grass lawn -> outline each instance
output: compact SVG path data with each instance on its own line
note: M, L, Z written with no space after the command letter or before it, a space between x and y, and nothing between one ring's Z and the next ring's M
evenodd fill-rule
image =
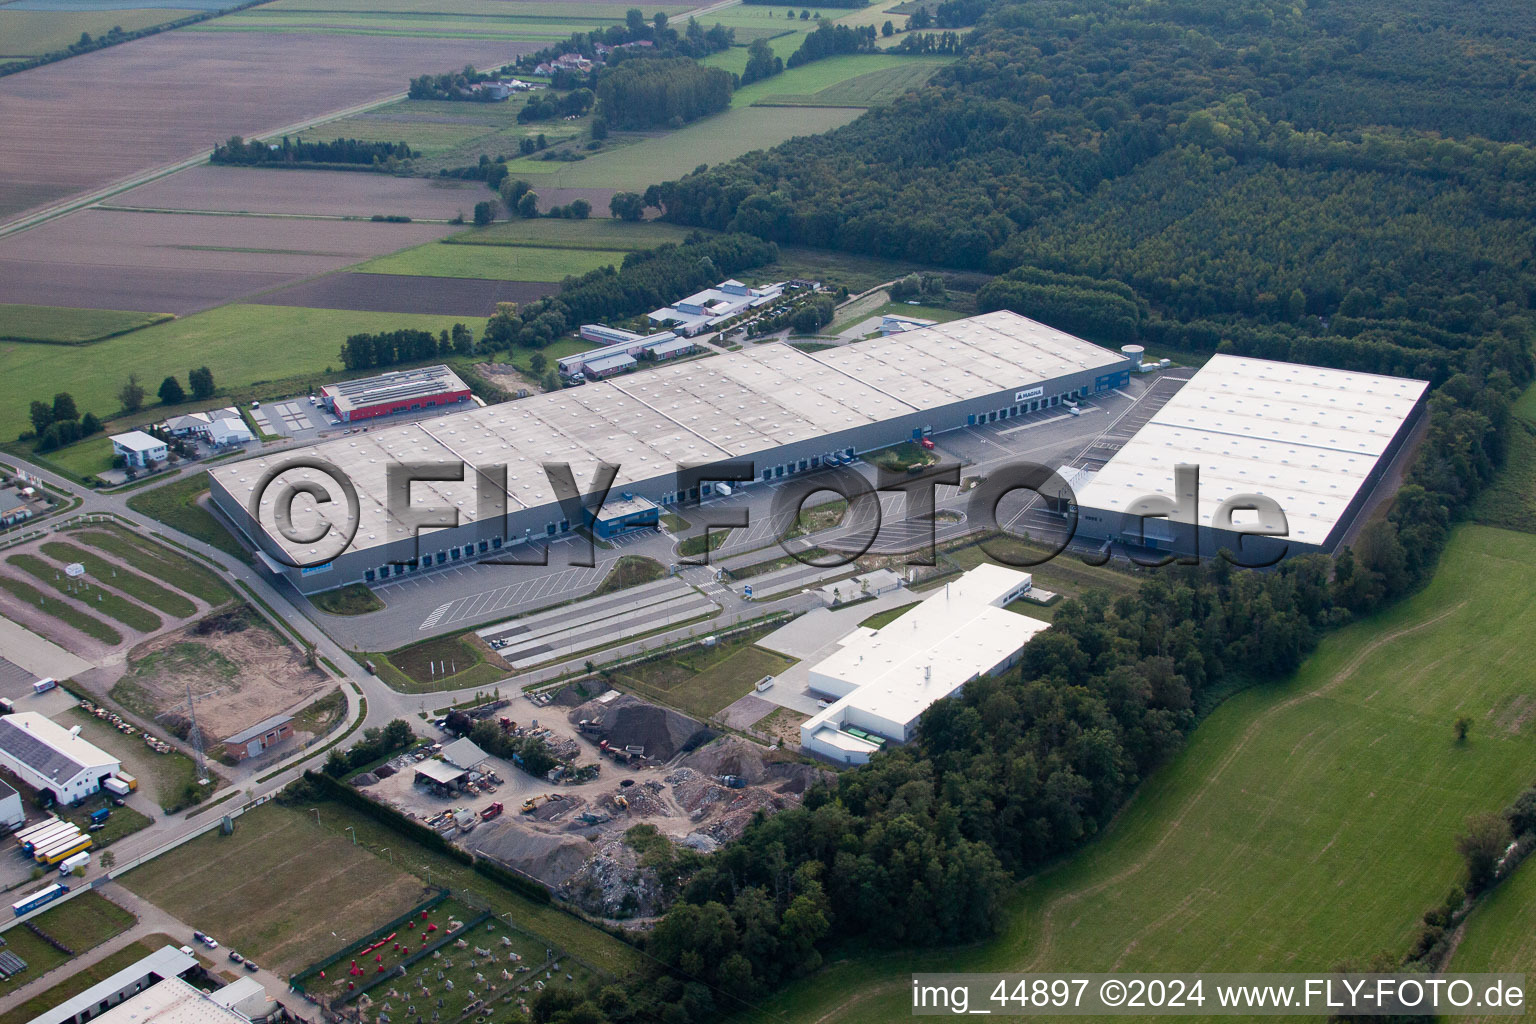
M939 458L935 453L924 448L914 441L904 441L892 446L865 453L861 458L865 461L877 466L896 472L903 472L912 466L925 466L938 462Z
M509 675L508 671L485 660L484 654L466 639L466 633L434 638L383 654L370 655L381 677L391 688L408 693L489 685Z
M718 549L725 541L731 531L729 528L715 528L707 532L685 538L678 543L677 550L679 555L685 557L693 557L704 554L706 550L711 552Z
M347 838L315 824L314 815L268 803L236 819L234 835L222 836L216 830L155 859L122 877L121 882L135 893L281 975L292 972L358 938L409 909L427 895L420 880L353 845Z
M852 108L795 108L739 107L699 120L678 130L651 137L593 155L584 160L570 163L524 159L508 162L512 176L530 179L536 190L546 186L612 188L643 192L648 185L682 176L701 164L716 165L757 149L766 149L795 136L820 134L854 120L862 111Z
M89 799L78 808L60 808L59 813L61 817L73 822L83 830L89 831L91 812L100 808L109 809L111 813L104 826L90 832L93 842L90 852L94 855L99 851L125 836L130 835L153 823L150 818L130 807L112 807L109 799L101 797Z
M185 375L188 366L207 365L226 394L273 380L278 375L318 374L339 363L338 350L344 339L352 333L413 328L436 332L462 321L479 333L486 322L481 318L233 304L159 324L87 346L46 346L16 343L0 344L0 375L11 381L25 381L25 390L0 408L0 436L14 437L29 426L26 403L68 390L83 410L92 410L105 419L115 414L119 405L116 394L129 372L137 373L142 382L156 382L168 375ZM155 417L155 406L150 406L139 420Z
M609 574L593 592L592 597L605 594L655 581L667 577L667 568L654 559L643 556L626 555L621 556Z
M383 609L385 604L372 589L359 582L310 596L309 601L320 611L335 615L352 616L366 614Z
M639 665L627 666L612 676L617 687L666 704L699 718L708 718L753 690L754 684L767 675L775 675L794 664L795 660L756 646L755 641L776 627L768 626L726 639L712 647L694 646Z
M961 546L946 550L943 558L965 571L984 563L1000 564L1032 573L1035 584L1054 592L1075 594L1092 589L1106 590L1112 593L1131 593L1139 586L1140 574L1126 569L1089 565L1077 557L1064 554L1037 565L1029 565L1025 563L1044 557L1049 549L1006 535L995 535L987 539L987 549L983 549L976 539L969 539ZM1031 603L1032 615L1046 611L1041 606Z
M0 574L0 587L16 599L44 611L49 615L84 634L109 645L121 644L123 637L119 631L102 620L84 612L55 597L51 598L24 581Z
M546 372L554 368L559 359L598 347L580 338L562 337L539 349L531 349L515 345L510 352L510 362L524 374L536 378L531 363L533 356L537 353L542 353L546 361Z
M113 468L114 453L111 442L105 433L49 452L33 454L38 461L56 466L79 479L100 474Z
M1536 863L1527 859L1494 892L1483 900L1466 919L1464 936L1447 968L1451 972L1523 972L1529 974L1536 965Z
M1536 387L1528 389L1517 402L1507 438L1508 451L1506 464L1492 485L1479 496L1473 507L1473 518L1482 523L1531 533L1536 532Z
M1423 912L1465 875L1454 841L1468 813L1500 810L1531 782L1536 725L1523 710L1529 705L1528 638L1536 627L1536 594L1525 584L1536 555L1536 537L1469 524L1456 530L1428 587L1392 609L1329 635L1291 680L1238 693L1210 715L1172 762L1152 776L1103 837L1018 888L1001 936L967 949L852 958L768 1001L767 1012L796 1020L886 1021L905 1013L913 971L1150 971L1176 964L1216 971L1326 970L1341 959L1405 951ZM1496 898L1472 923L1488 923L1489 936L1459 953L1455 968L1479 966L1532 949L1530 882L1516 874L1507 911ZM1451 723L1463 714L1475 722L1469 742L1455 743Z
M233 598L233 594L218 576L180 553L116 526L108 524L72 532L67 535L72 540L109 553L151 576L199 599L212 606L220 606Z
M88 575L100 583L122 592L174 618L184 618L195 613L197 606L183 595L162 586L152 580L114 564L86 549L64 541L48 541L41 546L45 554L62 563L78 562L84 566Z
M836 499L807 507L802 507L795 523L785 535L785 539L792 539L838 526L844 521L848 508L847 499Z
M0 46L8 56L36 56L64 49L79 41L82 32L94 37L107 34L114 26L129 32L186 17L194 12L189 10L155 9L146 5L145 9L69 10L12 10L0 7ZM0 324L6 323L6 314L0 309ZM125 313L117 315L134 316L142 314Z
M869 316L880 317L891 315L905 316L920 319L934 320L942 323L964 318L966 313L943 307L924 305L913 305L904 302L888 302L875 309Z
M61 567L30 554L17 554L7 557L8 563L50 586L60 594L81 602L102 614L140 632L149 633L159 629L163 623L160 617L136 604L85 579L72 580L65 576Z
M136 920L131 913L96 892L86 892L32 919L32 923L53 938L79 954L95 947L132 926ZM25 928L17 927L4 934L8 950L27 962L28 970L0 982L0 996L12 992L67 962L70 958ZM16 890L13 902L53 882L53 878L45 876L43 880Z
M209 490L208 473L204 471L180 478L170 483L134 494L127 502L131 509L212 546L223 552L243 561L249 561L250 556L239 542L199 501Z
M515 218L459 233L442 240L441 244L523 246L557 249L589 249L613 251L630 251L650 248L670 242L681 243L695 230L658 221L627 222L613 219L594 206L593 217L586 220L569 220L549 218Z
M166 945L180 946L187 939L161 934L154 934L133 942L92 965L82 968L54 986L0 1014L0 1024L25 1024L35 1017L71 998ZM29 971L22 979L35 980L37 976Z
M141 790L157 802L168 814L200 801L214 789L216 781L203 788L197 785L195 763L177 750L163 755L150 750L138 736L128 737L110 724L75 706L54 718L65 727L80 726L82 736L122 761L124 769L139 780Z
M294 729L309 732L317 736L325 734L345 716L346 706L345 696L339 687L307 705L294 716Z
M513 281L558 282L569 276L580 275L603 266L622 264L625 252L611 250L467 245L432 242L364 263L355 269L360 272L462 278L484 278Z
M675 534L680 534L690 529L691 525L688 521L673 513L663 513L660 517L660 522L666 529Z
M878 629L888 624L901 616L921 602L915 602L876 613L860 622L858 626L873 629Z

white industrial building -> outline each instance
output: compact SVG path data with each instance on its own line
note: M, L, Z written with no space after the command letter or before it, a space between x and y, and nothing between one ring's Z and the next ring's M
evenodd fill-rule
M1258 524L1259 515L1244 496L1260 495L1277 505L1285 520L1285 554L1334 550L1419 419L1428 385L1422 381L1231 355L1215 355L1097 472L1074 486L1079 514L1077 536L1184 554L1214 555L1222 548L1247 554L1279 549L1276 541L1238 535ZM1190 523L1146 515L1148 498L1173 500L1194 512ZM1179 463L1198 467L1198 493L1175 494L1175 468Z
M14 788L0 779L0 827L14 830L22 825L26 819L26 813L20 795Z
M168 446L165 442L141 430L135 430L111 436L110 440L115 454L123 457L128 466L145 467L152 462L165 461L168 455Z
M703 332L749 309L760 307L776 300L783 294L785 282L754 287L730 278L713 288L703 290L648 314L648 319L658 324L666 325L679 334L690 337Z
M544 466L567 463L591 515L590 486L600 462L619 466L610 494L666 505L711 497L713 484L679 482L681 464L749 463L752 487L819 470L862 452L946 431L1005 420L1126 385L1130 371L1125 356L1010 312L1000 311L894 336L812 353L775 343L662 366L577 387L422 421L375 426L370 432L209 468L212 500L260 550L259 561L306 593L360 581L369 584L498 554L508 545L554 539L584 525L557 501ZM286 469L298 455L325 460L346 476L357 496L359 526L344 546L335 538L308 544L290 539L276 528L276 500L285 483L313 482L342 507L348 498L318 469ZM420 532L389 513L387 468L404 462L441 464L464 479L420 482L413 487L413 509L453 509L460 525ZM308 531L323 518L315 503L303 497L293 505L295 530Z
M19 712L0 718L0 763L36 791L50 793L58 803L71 803L98 791L103 780L120 770L120 761L78 735L78 727L66 730L44 715L34 712Z
M199 967L198 958L171 945L166 945L31 1019L27 1024L80 1024L95 1019L118 1018L113 1009L127 1003L124 1019L142 1024L147 1019L161 1016L154 1010L190 998L186 989L202 998L202 993L181 981L181 976ZM232 1024L241 1024L226 1017L221 1008L212 1018ZM173 981L178 986L146 996ZM176 1024L190 1024L189 1018L181 1017Z
M1049 627L1047 622L1006 610L1006 606L1031 590L1032 575L988 563L969 571L877 631L862 627L846 637L839 650L809 669L808 688L833 702L801 726L801 748L843 763L862 764L888 740L903 744L911 738L921 715L935 701L958 694L967 683L983 675L997 674L1016 664L1030 638Z

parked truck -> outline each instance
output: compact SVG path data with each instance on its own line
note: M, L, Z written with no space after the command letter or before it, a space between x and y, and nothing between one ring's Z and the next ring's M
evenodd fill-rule
M35 694L41 694L56 688L58 684L56 679L49 677L35 681L32 685Z
M109 777L102 782L102 788L119 797L125 797L131 792L131 788L126 782L119 778L115 777Z
M479 813L482 820L488 821L499 816L503 813L504 807L502 802L498 801L490 804Z
M138 783L136 777L124 772L118 771L114 777L127 785L130 791L136 791L138 787Z
M91 854L87 851L83 851L67 858L59 864L59 875L64 876L72 874L76 868L88 866Z

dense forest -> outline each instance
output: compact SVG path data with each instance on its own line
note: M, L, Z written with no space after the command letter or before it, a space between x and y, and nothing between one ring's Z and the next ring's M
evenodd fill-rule
M717 68L708 68L687 57L630 59L605 70L597 77L597 115L614 128L637 129L668 126L674 128L728 108L733 88L731 74Z
M916 741L809 793L802 808L757 820L740 840L706 858L680 853L675 905L657 926L646 949L667 967L648 987L534 1008L539 1020L717 1020L817 967L835 944L899 946L977 940L995 926L1011 882L1092 837L1215 704L1239 687L1288 675L1326 631L1409 593L1429 576L1451 528L1503 464L1512 399L1534 379L1531 305L1536 299L1536 151L1524 143L1536 125L1536 23L1512 0L1470 6L1442 0L1348 0L1301 6L1266 0L1003 2L952 6L945 20L977 19L957 62L895 103L824 136L805 137L648 189L642 201L675 222L998 275L977 294L982 309L1011 308L1103 342L1139 340L1201 352L1226 351L1420 377L1433 383L1426 436L1390 511L1333 558L1297 558L1268 573L1237 571L1222 561L1152 573L1136 596L1068 600L1007 677L984 680L926 712Z
M248 142L237 135L215 147L209 160L216 164L249 165L318 164L351 165L372 168L393 168L401 161L410 159L416 155L405 142L375 142L341 138L328 142L296 140L284 136L280 144L272 144L253 140Z

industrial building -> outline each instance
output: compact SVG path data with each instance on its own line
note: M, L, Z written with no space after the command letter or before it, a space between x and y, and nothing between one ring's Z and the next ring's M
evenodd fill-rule
M97 792L105 779L111 777L121 766L119 760L79 736L79 726L66 730L44 715L34 712L18 712L0 718L0 763L38 792L50 794L57 803L71 803Z
M647 316L652 322L669 327L677 333L686 337L697 335L743 312L774 302L782 295L786 286L783 282L754 287L730 278L713 288L702 290L661 309L652 312Z
M293 720L291 715L279 714L263 720L223 740L226 755L237 761L256 756L294 736Z
M1018 662L1025 644L1050 623L1006 610L1006 606L1027 594L1032 586L1032 575L988 563L969 571L878 630L861 627L845 638L840 649L809 669L808 689L832 702L801 726L801 748L847 764L862 764L888 741L904 743L911 739L921 714L935 701L958 694L965 684L981 676L1000 673Z
M635 368L638 358L647 357L662 359L675 357L679 350L673 343L679 340L676 332L664 331L646 335L598 324L587 324L578 329L581 339L598 343L601 347L563 357L557 361L557 369L562 377L569 379L581 376L599 377ZM694 343L685 342L691 352ZM664 348L667 354L660 354L658 350Z
M175 981L200 996L200 992L181 981L182 976L197 969L199 965L197 958L170 945L166 945L30 1020L27 1024L81 1024L110 1014L112 1009L170 981ZM145 1017L132 1014L130 1006L130 1019L142 1021ZM158 1005L160 996L153 1001Z
M4 781L0 779L0 827L14 830L24 824L26 819L26 812L19 793L14 788Z
M393 371L377 376L324 385L320 390L321 403L339 420L350 423L397 413L465 402L470 399L471 392L467 385L445 364L411 370Z
M262 553L260 562L308 594L357 581L370 583L485 556L513 543L551 539L576 527L556 500L544 465L568 464L578 485L588 489L600 462L619 466L610 494L638 496L658 505L709 497L709 481L683 489L677 479L679 465L748 461L756 484L820 469L826 461L961 427L1002 420L1126 384L1130 365L1122 355L1009 312L1001 311L811 354L783 344L764 345L445 417L387 427L301 449L210 468L212 499ZM360 523L344 550L288 540L275 526L275 483L308 481L344 502L345 496L319 470L281 470L297 455L326 460L346 475L357 495ZM394 519L386 509L386 468L404 461L471 467L460 481L417 482L412 507L456 510L459 526L422 532ZM320 515L306 497L293 504L295 530L309 530ZM247 508L254 495L259 502L255 519Z
M609 539L632 530L657 526L660 518L660 506L642 497L625 494L614 500L605 501L600 508L588 511L595 535L602 539Z
M115 455L122 457L128 466L143 468L148 466L152 463L165 461L168 456L168 447L167 443L141 430L133 430L121 434L113 435L109 438Z
M1215 355L1095 474L1079 474L1074 486L1078 511L1077 537L1182 554L1214 555L1223 548L1242 555L1242 560L1271 560L1275 556L1334 550L1422 415L1428 385L1422 381L1231 355ZM1241 532L1256 527L1259 517L1246 497L1256 495L1271 500L1284 515L1284 538L1263 539ZM1172 501L1193 513L1186 522L1146 515L1149 497L1156 505ZM1198 467L1198 490L1175 488L1175 468L1179 463Z

